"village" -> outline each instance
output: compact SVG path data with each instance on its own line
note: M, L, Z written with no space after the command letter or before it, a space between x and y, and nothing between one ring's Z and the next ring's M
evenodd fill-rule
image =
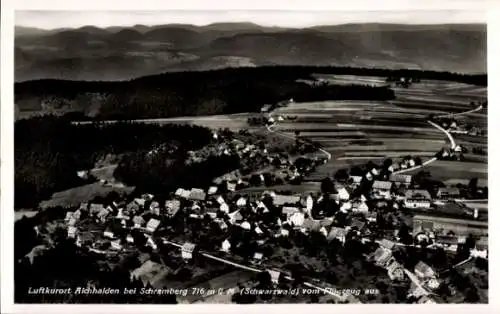
M407 297L417 303L436 303L435 294L443 282L437 271L423 261L419 261L413 269L408 269L394 256L399 247L416 247L430 249L442 248L449 254L457 254L465 245L469 251L464 263L476 257L484 259L488 257L488 236L487 213L481 205L466 201L463 196L474 199L483 194L488 185L481 181L459 188L452 186L435 188L416 176L400 174L401 170L417 167L423 162L417 157L406 156L396 163L389 159L380 166L370 162L357 175L345 174L323 179L320 190L314 193L293 193L289 191L274 191L273 186L284 183L299 184L307 173L326 162L326 157L290 157L285 153L269 153L264 146L246 144L236 139L223 139L220 134L214 133L214 138L219 138L216 154L235 154L255 160L266 160L264 169L256 172L236 170L214 179L212 187L204 188L180 187L174 192L163 195L142 194L131 197L115 195L96 201L82 203L78 208L68 209L62 223L67 231L67 237L74 240L76 245L103 256L115 256L139 251L141 265L130 273L131 278L139 280L146 286L160 289L169 287L164 277L169 273L167 263L150 260L163 246L178 247L179 258L187 263L195 256L203 253L208 257L269 272L274 285L278 284L280 276L291 276L276 263L278 251L273 248L276 243L297 236L314 238L321 234L324 243L342 245L348 241L357 241L373 249L365 255L366 260L385 270L390 281L412 281ZM336 298L340 302L358 302L353 295ZM192 152L190 159L200 158L201 152ZM36 229L37 233L47 232L42 225ZM331 285L323 283L321 287L331 289ZM412 232L402 232L406 225ZM261 187L253 192L249 187Z

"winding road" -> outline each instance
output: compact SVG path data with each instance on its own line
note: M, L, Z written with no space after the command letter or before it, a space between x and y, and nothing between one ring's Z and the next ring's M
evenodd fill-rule
M455 149L457 145L452 135L446 130L437 124L429 120L427 122L435 128L444 133L448 138L450 142L451 149ZM396 171L392 174L401 174L415 170L426 166L438 160L435 156L420 165L413 167ZM454 113L443 115L438 116L435 118L445 118L443 117L451 118L468 114L477 112L483 109L483 105L479 105L477 108L463 112L458 113ZM267 130L271 133L273 133L283 137L295 140L295 137L285 133L274 130L272 127L276 125L276 121L275 123L266 126ZM326 155L326 156L329 161L332 157L331 153L321 148L319 150ZM272 112L270 112L268 117L272 117Z

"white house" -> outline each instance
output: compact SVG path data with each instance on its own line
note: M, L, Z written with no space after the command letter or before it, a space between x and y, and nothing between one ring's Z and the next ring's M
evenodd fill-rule
M224 240L221 246L221 251L228 253L229 253L231 248L231 244L227 238L226 240Z
M103 236L109 238L113 239L114 237L114 233L112 231L106 230L105 232L104 230Z
M251 226L249 222L245 221L241 223L240 226L242 229L247 230L251 230Z
M70 238L74 238L76 237L77 229L77 228L73 226L69 226L67 230L67 237Z
M194 250L196 246L195 245L195 244L188 242L187 242L183 244L181 248L181 255L183 259L192 259Z
M246 206L247 202L247 199L243 197L241 197L237 200L236 205L240 207Z
M209 186L208 193L207 191L208 195L212 195L216 193L217 193L218 188L215 186L211 186L210 188Z
M129 243L134 243L134 239L132 235L128 234L126 238L126 241Z
M350 196L349 192L343 187L338 190L339 199L341 200L345 200L343 201L349 200Z
M151 232L155 232L160 224L160 221L157 219L151 218L148 222L146 226L147 231Z
M224 203L220 205L220 209L222 212L229 213L229 206L225 203Z
M296 213L292 215L291 215L289 219L287 220L294 226L302 226L305 220L305 217L304 213Z
M382 198L389 199L391 198L391 191L393 183L390 181L383 181L375 180L372 186L375 195Z
M115 240L110 242L111 246L112 249L120 251L121 249L122 251L123 245L122 247L120 239Z
M405 201L404 203L406 208L430 208L431 204L431 197L428 191L424 190L408 190L405 194Z

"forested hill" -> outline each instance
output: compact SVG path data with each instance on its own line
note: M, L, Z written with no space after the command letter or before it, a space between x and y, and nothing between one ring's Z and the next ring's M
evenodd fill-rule
M47 111L60 109L80 112L88 116L106 119L124 118L129 119L167 117L191 115L226 114L230 113L258 111L264 103L271 103L292 97L298 101L327 100L388 100L394 98L394 92L387 87L377 87L356 85L348 86L311 86L296 80L310 78L312 73L370 76L408 76L421 79L429 79L453 81L485 86L487 82L487 75L466 75L453 73L412 70L395 70L364 68L335 67L287 66L270 66L255 68L233 68L200 72L176 72L144 77L128 81L112 82L99 82L52 80L37 80L15 84L15 102L20 111Z

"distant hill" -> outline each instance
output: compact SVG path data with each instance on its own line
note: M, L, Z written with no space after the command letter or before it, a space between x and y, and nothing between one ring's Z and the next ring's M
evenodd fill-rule
M486 25L478 24L418 25L383 24L364 24L322 25L304 29L290 29L275 27L265 27L251 23L217 23L204 26L173 24L151 26L139 25L128 27L109 27L104 29L92 26L86 26L75 29L46 30L16 26L15 41L16 81L44 78L97 80L108 79L126 79L168 71L203 70L227 66L296 65L337 65L386 68L407 68L472 73L486 73Z

